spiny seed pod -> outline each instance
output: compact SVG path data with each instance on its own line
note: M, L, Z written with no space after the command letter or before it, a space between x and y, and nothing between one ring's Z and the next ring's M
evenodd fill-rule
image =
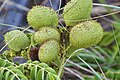
M70 0L72 1L68 2L69 3L65 6L63 14L64 14L64 19L67 26L73 26L78 23L79 23L79 20L86 19L90 17L90 14L92 10L92 0Z
M8 45L9 48L15 51L20 51L20 50L25 48L29 46L30 45L30 41L28 37L27 38L26 34L21 31L17 30L13 30L13 31L8 32L4 35L5 41L6 43L10 43Z
M49 63L55 59L59 53L60 51L60 46L58 42L54 40L50 40L45 43L40 47L38 55L41 62L44 62Z
M71 30L70 35L70 42L72 46L79 48L87 48L91 46L95 45L102 39L103 35L103 30L100 24L95 21L84 21L86 22L79 23L79 24L74 26Z
M60 39L60 34L59 33L56 29L49 27L42 27L44 28L40 28L40 30L36 32L34 36L34 40L36 43L41 44L51 39L57 40L59 43Z
M57 26L58 24L58 17L55 11L52 9L48 7L40 6L35 6L28 12L27 19L29 24L32 28L37 29L42 28L40 27L51 26Z

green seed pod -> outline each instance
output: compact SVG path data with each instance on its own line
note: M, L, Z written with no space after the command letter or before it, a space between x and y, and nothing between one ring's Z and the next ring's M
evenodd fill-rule
M64 19L67 26L73 26L78 23L79 23L79 20L85 19L89 18L92 10L92 0L70 0L72 1L68 2L69 3L65 6L63 14L64 14Z
M41 62L51 63L49 62L51 62L56 58L60 51L60 46L58 42L54 40L50 40L45 43L40 47L38 55Z
M56 29L49 27L42 27L44 28L40 28L40 30L36 32L34 36L34 40L36 43L41 44L51 39L57 40L59 43L60 39L60 34L59 33Z
M70 35L70 42L72 46L79 48L87 48L91 46L95 45L102 39L103 35L103 30L100 24L95 21L84 21L86 22L79 23L79 24L74 26L71 30Z
M25 35L27 34L25 34L21 31L17 30L13 30L13 31L8 32L4 35L5 41L6 43L10 43L8 45L9 48L15 51L20 51L20 50L25 48L29 46L30 45L30 41L28 37Z
M29 24L32 28L37 29L42 28L40 27L51 26L58 26L58 17L55 11L52 9L48 7L40 6L35 6L28 12L27 19Z

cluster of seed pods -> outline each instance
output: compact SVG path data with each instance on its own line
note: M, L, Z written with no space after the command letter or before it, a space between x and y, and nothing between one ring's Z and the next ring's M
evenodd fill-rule
M91 20L90 20L90 16L92 9L92 0L70 0L65 6L63 12L63 16L66 26L71 28L69 34L69 43L72 47L77 48L87 48L96 45L102 39L103 35L103 30L101 26L98 22ZM44 62L49 63L56 59L59 55L61 50L60 43L61 45L61 34L58 29L58 16L56 12L52 9L48 7L42 6L34 6L28 13L27 18L29 25L36 31L33 35L34 42L38 45L40 45L40 47L38 53L38 57L41 62ZM15 31L11 31L5 34L5 42L8 43L13 37L14 36L18 37L14 39L8 44L8 46L9 48L16 51L19 51L30 45L30 41L26 34L18 30L13 30ZM85 18L86 20L84 20ZM89 20L87 20L88 18ZM83 20L85 21L82 21Z

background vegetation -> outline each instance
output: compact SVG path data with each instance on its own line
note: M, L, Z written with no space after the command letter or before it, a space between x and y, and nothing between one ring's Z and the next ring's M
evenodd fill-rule
M73 48L73 52L67 57L66 63L64 69L65 70L62 80L120 80L120 14L119 16L120 10L119 12L120 6L120 1L118 0L94 0L94 4L93 2L94 7L91 15L92 17L92 19L96 20L101 23L102 26L104 30L104 36L100 43L97 45L93 47L91 47L87 49L82 49L74 50ZM30 8L34 5L43 5L51 7L58 11L59 15L60 16L62 12L62 9L67 2L68 0L32 0L28 0L29 5L24 6L15 2L11 0L0 0L1 4L0 11L1 19L0 25L2 26L1 34L3 34L10 30L18 28L19 29L23 29L27 27L28 27L25 17ZM5 15L5 13L8 14L9 9L8 8L9 6L16 7L17 7L17 9L23 10L24 18L23 16L22 21L18 22L20 23L16 25L12 23L9 24L9 19L10 17L6 19L4 18L8 16L9 15ZM14 74L10 77L12 77L16 76L14 73L18 69L12 70L10 69L13 67L7 68L6 67L9 62L8 60L8 63L2 63L3 60L0 60L0 63L3 65L0 65L2 68L1 67L2 72L0 72L0 77L4 71L7 70L9 71L5 73L6 77L6 80L8 80L7 77L9 73L11 73ZM1 39L1 47L0 52L2 53L3 50L6 49L6 44L4 47L2 36ZM22 76L21 79L17 79L20 80L27 80L24 75L20 72L22 74L18 75L18 76ZM61 20L60 18L60 26L64 27L65 25L62 18ZM15 66L22 69L25 69L12 63L9 63L14 65L11 66ZM40 73L38 72L43 70L42 66L40 69L39 67L37 74L38 74ZM5 22L1 20L7 20L8 20L8 22ZM29 29L29 31L34 32L32 29ZM51 74L48 70L48 76ZM55 76L57 75L53 72L52 74ZM34 74L31 70L31 75ZM25 68L27 66L28 66L26 62ZM77 54L77 56L75 55L72 54ZM32 69L34 70L36 67ZM59 12L60 7L61 9ZM7 60L5 57L4 58Z

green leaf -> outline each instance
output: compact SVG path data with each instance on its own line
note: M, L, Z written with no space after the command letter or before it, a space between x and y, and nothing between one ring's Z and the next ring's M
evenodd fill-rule
M37 61L35 61L31 63L35 64L39 64L41 62Z
M0 80L2 80L4 76L4 69L1 69L0 72Z
M21 80L23 77L24 80L28 80L26 76L18 69L11 69L16 75L17 73L17 75Z
M27 68L29 69L33 68L32 67L31 63L30 63Z
M3 67L5 67L6 63L6 61L2 61L4 62L0 65Z
M56 80L61 80L58 76L53 74L53 75L55 79Z
M103 46L107 46L111 44L114 40L114 36L112 32L104 32L104 34L103 38L100 43L99 45Z
M43 67L42 69L42 80L44 80L45 73L45 69Z
M9 66L6 68L11 69L15 69L17 67L13 66Z
M113 23L113 25L116 29L120 30L120 23Z
M15 75L10 75L8 79L6 80L11 80L11 78Z
M19 76L21 79L22 80L28 80L28 78L24 75L20 74Z
M15 80L15 75L12 75L10 79L11 80Z
M120 73L120 70L115 71L109 70L108 70L106 74L107 78L109 78L111 80L120 80L120 75L119 77Z
M48 70L46 71L53 73L51 74L56 74L57 75L56 71L50 67L49 67L45 69Z
M42 69L40 69L37 74L37 79L35 80L42 80Z
M2 66L6 64L5 60L0 58L0 67L4 67Z
M36 80L37 73L37 69L38 67L37 66L33 66L30 73L30 79L32 80Z
M26 66L23 65L21 65L18 67L19 71L20 69L23 74L24 72L24 67Z
M45 63L41 63L38 65L42 67L45 68L50 67Z
M5 74L5 80L8 80L10 73L10 71L7 71Z
M29 79L23 78L20 80L27 80Z
M48 73L46 79L47 80L55 80L54 76L50 73Z
M18 69L11 69L13 72L19 75L20 74L24 74Z

